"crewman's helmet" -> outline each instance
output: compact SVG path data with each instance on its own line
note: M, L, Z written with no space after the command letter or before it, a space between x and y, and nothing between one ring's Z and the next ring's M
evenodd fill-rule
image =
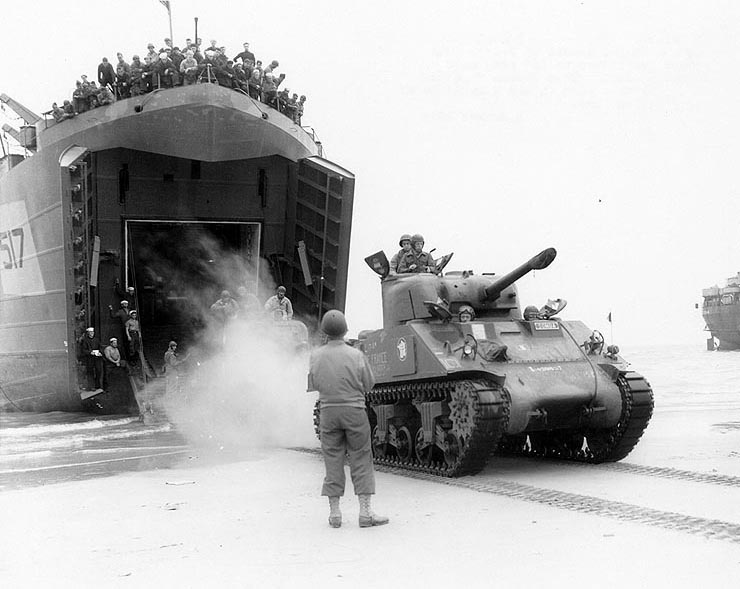
M344 336L348 330L346 320L344 314L338 310L329 310L323 317L321 323L321 329L328 337L338 338Z
M120 306L125 307L126 307L130 304L129 303L127 300L123 300L120 302Z
M410 234L404 234L400 237L399 242L399 246L403 247L403 242L406 241L411 241L412 237Z
M285 287L284 286L280 286L277 288L277 292L282 294L286 294L287 291Z
M421 242L423 246L425 241L423 236L420 234L414 234L411 238L412 245L418 242Z
M524 313L524 320L529 321L535 320L539 318L539 310L535 305L530 305L525 308Z
M470 315L470 320L476 319L475 318L475 311L473 307L469 305L461 305L458 310L458 317L459 319L462 314L466 313Z

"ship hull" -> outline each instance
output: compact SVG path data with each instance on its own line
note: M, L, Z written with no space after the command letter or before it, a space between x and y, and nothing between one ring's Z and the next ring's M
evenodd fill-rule
M344 308L354 187L354 175L322 157L311 135L282 114L233 90L205 84L160 91L99 108L53 126L38 125L38 152L0 177L0 410L40 411L89 409L103 414L136 412L135 391L138 382L158 375L168 339L194 337L189 331L194 311L216 299L222 288L236 289L247 277L255 292L264 298L277 282L286 286L297 314L311 323L327 308ZM87 326L94 326L101 341L123 336L121 322L108 311L120 307L121 289L134 285L146 356L130 379L111 379L111 388L93 396L80 360L78 341ZM309 284L320 275L321 289Z
M706 305L703 312L703 317L710 332L712 337L719 341L719 349L726 350L736 350L740 349L740 303L736 303L707 307Z

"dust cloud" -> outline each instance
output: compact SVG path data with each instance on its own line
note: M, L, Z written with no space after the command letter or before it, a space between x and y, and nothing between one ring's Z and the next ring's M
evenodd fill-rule
M253 449L270 447L317 446L313 425L313 408L317 393L306 393L309 352L304 343L297 341L289 326L293 322L237 321L227 325L224 334L224 350L207 358L189 358L180 380L179 392L169 392L165 397L164 408L169 419L193 446L205 449L240 453Z

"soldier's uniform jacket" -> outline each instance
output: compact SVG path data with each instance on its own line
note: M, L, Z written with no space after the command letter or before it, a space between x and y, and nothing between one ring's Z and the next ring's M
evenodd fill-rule
M398 273L419 273L428 271L427 267L433 268L435 264L433 257L428 253L423 251L418 254L412 250L401 257L398 267ZM416 268L412 268L410 267L416 263Z

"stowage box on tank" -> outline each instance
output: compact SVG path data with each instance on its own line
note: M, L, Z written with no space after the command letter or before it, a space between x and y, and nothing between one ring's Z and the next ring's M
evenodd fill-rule
M458 476L481 471L492 453L528 454L589 462L617 461L625 457L639 440L653 412L653 393L646 379L629 369L616 346L604 347L603 337L579 321L565 321L553 316L565 306L564 300L549 301L542 309L527 307L522 317L515 281L532 270L548 267L557 254L551 247L504 276L453 272L442 274L442 266L433 273L388 275L388 262L381 251L365 260L381 277L384 328L361 333L357 346L366 354L378 383L367 395L376 462L447 476ZM460 310L473 315L472 321L460 322Z

